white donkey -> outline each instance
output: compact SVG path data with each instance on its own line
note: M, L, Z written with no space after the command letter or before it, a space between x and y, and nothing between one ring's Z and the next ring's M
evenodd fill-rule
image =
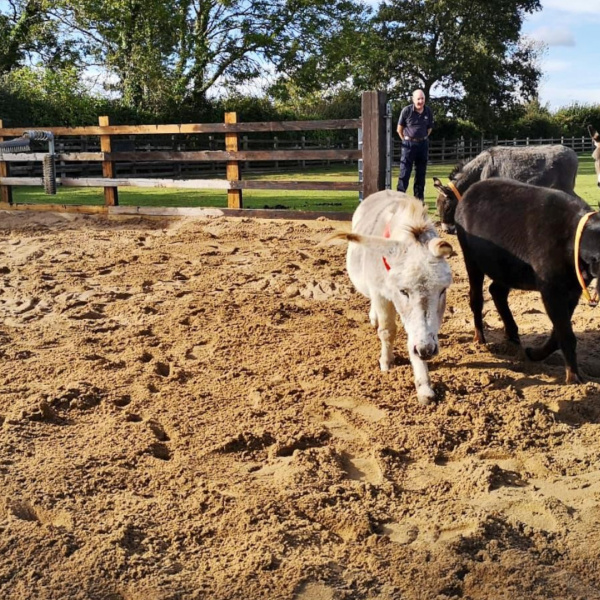
M438 353L438 333L445 308L447 289L451 283L451 270L445 258L454 254L450 244L440 239L421 202L403 193L387 190L370 195L359 205L352 218L352 233L338 232L328 239L344 239L350 242L347 255L347 271L356 289L371 300L369 315L371 323L376 328L382 345L380 363L382 371L388 371L393 362L393 346L397 330L395 312L399 314L408 337L408 351L414 374L418 399L421 404L428 404L435 396L430 380L426 362Z

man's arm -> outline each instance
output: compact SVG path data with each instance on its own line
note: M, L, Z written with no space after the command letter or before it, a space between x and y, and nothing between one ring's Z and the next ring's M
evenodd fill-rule
M405 139L404 138L404 126L403 126L399 124L398 123L397 132L401 140Z
M431 109L428 108L430 119L431 127L427 129L427 137L429 138L433 129L435 125L434 117L432 112Z

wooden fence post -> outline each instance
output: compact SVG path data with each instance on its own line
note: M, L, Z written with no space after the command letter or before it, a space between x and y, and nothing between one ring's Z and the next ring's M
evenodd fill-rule
M363 160L363 197L366 198L370 195L385 188L386 133L385 127L386 93L378 91L369 91L362 94L362 118L363 146L362 150Z
M104 197L106 206L118 206L118 191L116 187L104 187ZM103 177L108 178L114 178L114 163L110 161L102 161L102 169ZM101 135L100 140L101 152L106 153L111 153L111 135ZM110 120L108 116L99 116L99 124L101 127L110 125Z
M0 185L0 203L13 205L12 194L12 190L11 186ZM4 162L0 162L0 177L8 177L9 173L9 167L8 163ZM4 127L3 126L3 122L4 121L0 120L0 128ZM0 142L5 140L3 137L0 137Z
M239 161L228 161L226 167L226 177L228 181L236 181L241 179L239 165ZM228 190L228 208L242 208L242 190ZM236 133L225 133L225 141L226 151L231 152L238 152L238 139L239 135ZM228 111L225 115L225 123L237 123L237 113Z

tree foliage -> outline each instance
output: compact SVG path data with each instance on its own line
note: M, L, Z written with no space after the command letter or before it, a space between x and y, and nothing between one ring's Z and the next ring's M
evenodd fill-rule
M49 17L47 0L7 0L4 4L4 9L0 13L0 74L8 73L23 66L26 62L41 61L49 68L61 68L67 64L72 63L74 58L71 45L68 41L60 38L56 25Z
M317 78L319 74L316 66L312 68L316 56L325 54L324 48L336 34L360 16L365 9L353 0L288 0L277 2L261 0L60 0L53 11L54 17L78 34L72 40L81 39L81 55L108 70L113 76L113 87L129 105L161 110L168 106L177 111L185 106L202 104L217 89L232 88L266 75L270 80L293 75L305 66Z
M368 39L362 44L356 61L355 80L360 87L386 88L392 96L408 98L413 89L422 88L427 96L435 98L438 107L456 117L469 118L480 128L493 128L504 115L522 101L535 96L540 76L536 47L521 40L521 29L525 15L541 8L538 0L395 0L389 0L382 4L372 24Z
M552 115L535 101L540 74L537 62L541 48L526 44L520 36L524 17L540 8L540 0L383 0L376 11L360 0L70 0L4 0L0 2L0 117L28 123L94 123L98 114L110 114L118 122L138 122L220 120L223 108L238 109L241 118L256 120L276 118L339 118L359 116L361 90L383 88L394 102L394 113L409 100L413 88L423 88L436 111L437 129L451 137L454 133L535 136L580 134L584 121L598 123L596 107L573 106ZM90 84L91 78L102 74L103 94Z

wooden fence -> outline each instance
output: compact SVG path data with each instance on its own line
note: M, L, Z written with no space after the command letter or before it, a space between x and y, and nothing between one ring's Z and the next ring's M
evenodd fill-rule
M443 139L439 140L435 139L430 140L429 153L429 161L434 164L445 163L453 163L463 160L470 160L484 150L493 146L523 146L549 144L561 144L571 148L578 154L592 153L595 148L591 137L587 136L565 136L558 138L523 138L501 139L496 136L492 138L462 138L450 140ZM394 158L399 160L400 152L400 140L394 142Z
M274 122L238 123L236 113L225 113L225 123L199 124L121 126L110 125L108 117L99 117L99 126L79 127L46 127L42 129L54 133L56 147L60 148L61 138L71 138L75 136L96 136L99 141L99 151L60 152L56 154L58 176L57 185L65 187L103 187L105 206L77 208L78 212L142 213L157 214L161 211L136 207L118 207L118 187L143 187L213 189L227 190L230 214L242 214L243 205L242 196L244 189L357 191L368 195L384 187L385 153L385 94L381 92L364 92L362 99L362 117L358 119ZM240 165L251 161L334 161L363 160L363 182L243 180L240 173ZM362 148L248 150L240 149L240 135L260 133L339 130L355 130L362 129ZM116 177L116 166L120 163L139 165L156 162L169 163L221 163L225 165L225 177L221 179L178 179L135 177ZM123 151L114 136L159 136L184 134L190 136L223 134L225 139L225 150L159 151ZM42 177L17 177L9 171L11 163L42 162L44 153L0 153L0 208L30 208L12 204L12 186L42 186ZM67 164L82 163L94 163L103 170L101 176L67 177ZM0 120L0 140L21 136L25 128L4 128ZM74 210L71 206L45 205L43 209ZM163 214L191 214L189 210L167 209ZM270 211L253 211L255 215L262 212L271 216L280 216ZM301 213L305 216L315 216L326 213ZM281 211L289 217L291 212Z
M202 162L171 161L167 163L158 161L134 162L121 161L115 164L115 177L188 178L217 177L219 173L225 171L226 164L218 161ZM139 139L113 139L112 146L114 151L123 152L177 152L197 150L225 150L225 137L203 136L202 144L198 144L188 136L180 136L172 135L167 137L172 139L161 140L159 135L155 141L146 142ZM240 150L313 150L358 149L358 137L355 133L343 137L341 141L336 141L332 138L321 141L302 135L294 139L282 139L276 135L269 138L252 139L245 135L239 137ZM340 161L328 159L310 160L301 157L294 161L243 161L240 166L244 173L261 174L301 169L308 167L327 166L333 163L356 165L358 159L352 158ZM102 172L100 163L83 161L73 162L57 161L57 172L60 177L66 178L85 177L100 177ZM63 138L56 141L56 152L60 155L76 153L100 151L99 142L93 138L79 136L72 139ZM11 162L11 175L25 177L41 176L42 168L40 162Z
M491 138L430 139L429 164L454 164L462 160L469 160L491 146L518 146L548 144L561 144L572 148L579 154L591 153L594 148L591 138L587 136L552 138L523 138L501 139L497 137ZM226 163L215 161L190 162L180 161L163 162L149 161L120 161L115 164L115 177L139 177L185 179L217 177L217 173L226 171ZM135 136L131 135L124 139L114 135L111 146L115 152L176 152L200 150L225 150L225 136L181 136L173 134L169 136ZM315 150L358 149L358 137L355 131L346 135L333 135L321 140L303 134L292 137L273 136L256 138L245 135L239 137L240 150ZM265 174L333 164L357 164L357 159L332 160L328 158L311 161L301 157L296 160L244 161L239 166L244 173ZM58 160L57 173L60 178L93 178L102 177L102 166L100 162L70 161ZM85 136L60 137L56 143L56 152L60 155L100 152L99 138ZM42 172L41 162L12 162L10 166L12 177L40 177ZM399 166L401 148L399 139L394 135L393 146L393 166Z
M103 187L105 201L103 206L81 207L41 204L31 205L13 204L12 186L39 186L43 184L41 174L42 153L0 153L0 208L26 209L148 214L192 214L194 209L119 207L118 189L122 187L148 187L226 190L228 198L228 214L243 214L243 189L292 190L357 191L365 197L385 187L386 159L386 95L382 92L363 92L361 118L338 120L238 123L236 113L226 113L224 123L199 124L121 126L110 125L108 117L99 117L99 126L81 127L45 127L55 135L58 187ZM479 138L450 140L433 138L430 143L430 163L454 163L472 158L488 147L499 145L565 144L579 153L593 152L593 141L587 136L544 139L528 138L507 140ZM244 180L241 172L260 164L281 172L286 165L298 167L317 162L349 162L362 161L362 180L351 182L261 180ZM294 140L289 137L308 131L318 132L337 131L324 146L306 140L304 135ZM0 119L0 140L21 136L25 128L4 128ZM292 211L252 211L253 215L293 217ZM392 163L398 165L401 144L395 134L393 140ZM347 214L297 211L305 218L334 214L339 218L349 218ZM255 139L264 133L273 136L269 141ZM214 178L220 171L224 174L222 178Z

